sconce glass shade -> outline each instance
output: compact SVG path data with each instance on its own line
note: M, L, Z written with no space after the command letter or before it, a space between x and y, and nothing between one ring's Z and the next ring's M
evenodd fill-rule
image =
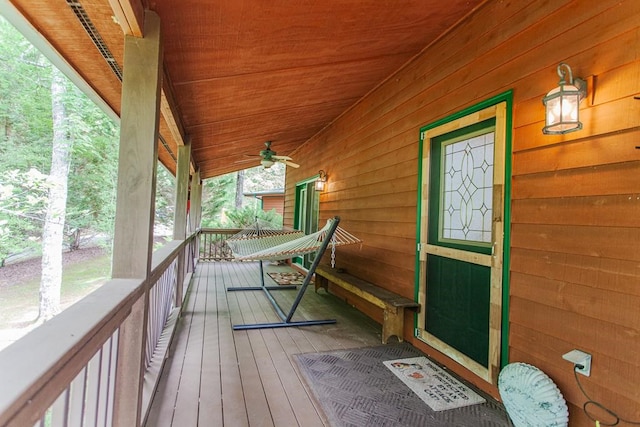
M315 190L318 191L324 191L327 179L327 177L326 173L322 170L319 170L319 175L315 182Z
M264 159L261 160L261 165L265 167L263 168L270 168L275 162L270 160Z
M586 95L587 86L584 80L577 78L573 78L571 69L566 63L560 63L557 68L557 72L560 77L559 86L550 91L543 99L543 103L545 106L545 126L543 129L543 134L564 134L582 129L582 124L579 119L579 103Z

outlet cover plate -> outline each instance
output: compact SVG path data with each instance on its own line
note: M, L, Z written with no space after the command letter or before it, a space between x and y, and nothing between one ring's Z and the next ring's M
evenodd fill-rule
M588 377L590 376L591 364L591 355L580 350L575 349L567 353L562 356L565 360L569 361L575 365L581 365L581 368L577 367L575 368L576 372L577 372Z

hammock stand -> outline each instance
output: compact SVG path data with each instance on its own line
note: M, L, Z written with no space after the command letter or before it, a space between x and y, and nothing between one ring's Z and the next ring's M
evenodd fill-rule
M273 259L274 255L286 258L290 258L294 254L289 250L277 251L280 246L285 247L296 240L268 249L262 250L253 254L243 255L238 258L242 260L260 260L261 286L253 287L231 287L226 289L229 291L262 290L265 294L276 312L281 319L280 322L245 324L232 325L234 330L246 330L255 329L278 328L297 326L308 326L330 324L336 323L336 319L332 319L297 321L292 321L293 316L307 288L324 253L331 242L335 232L338 228L340 218L336 216L328 221L326 226L317 233L326 232L321 244L315 251L315 257L313 262L309 269L294 301L288 313L284 312L271 293L272 290L278 290L293 289L298 288L294 285L288 286L265 286L264 281L263 265L262 261L265 259ZM297 252L296 254L307 253L314 252L307 249L305 252ZM309 236L305 236L297 240L303 240Z

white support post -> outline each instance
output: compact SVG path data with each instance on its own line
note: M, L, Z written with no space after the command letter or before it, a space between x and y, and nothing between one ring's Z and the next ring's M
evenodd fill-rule
M178 155L176 177L176 191L175 202L174 225L174 231L173 236L174 240L184 240L186 236L187 203L189 194L189 180L190 164L191 146L189 142L187 145L178 147Z
M184 240L186 236L187 207L189 188L190 156L191 152L191 147L190 143L178 147L178 156L176 176L176 189L173 240ZM183 298L183 284L185 277L185 255L180 255L177 260L177 274L175 300L175 306L181 306ZM189 248L185 246L185 251L188 252Z
M112 278L139 278L145 280L150 276L155 208L155 195L162 59L159 16L153 12L147 11L145 17L145 38L125 36L124 73L122 89L121 127L118 175L116 219L113 249ZM113 425L125 427L141 425L141 410L148 303L148 289L134 306L130 315L120 328L119 334L117 367L115 387Z
M191 208L192 212L190 216L191 220L191 232L195 231L196 229L200 227L201 217L201 211L202 185L200 177L200 172L198 169L193 176L192 182L191 199Z
M195 225L195 229L201 228L202 204L202 182L200 176L200 171L198 170L194 176L195 188L195 194L193 207L194 211ZM196 260L193 260L194 266L199 258L200 236L198 235L194 243L195 250L194 256Z

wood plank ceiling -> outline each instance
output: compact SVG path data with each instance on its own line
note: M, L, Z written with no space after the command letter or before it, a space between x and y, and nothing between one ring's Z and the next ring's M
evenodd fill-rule
M274 150L280 155L288 155L357 102L432 42L458 23L484 0L210 0L119 0L9 0L18 10L119 115L121 82L96 47L80 22L90 23L121 70L124 44L123 30L136 35L135 21L122 24L124 17L140 16L142 8L154 10L162 22L165 73L159 147L160 160L174 172L177 146L191 139L193 165L200 169L202 179L258 165L260 158L246 156L258 154L266 140L272 140Z

